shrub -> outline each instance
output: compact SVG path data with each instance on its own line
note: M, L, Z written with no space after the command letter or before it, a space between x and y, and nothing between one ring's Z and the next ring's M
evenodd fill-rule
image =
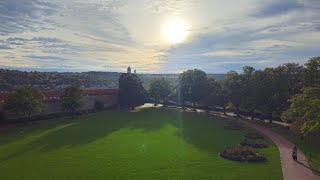
M259 152L253 148L249 147L235 147L231 148L228 148L220 152L220 156L226 159L235 161L246 162L263 162L267 160L267 157L263 154Z
M97 110L103 110L104 108L104 103L103 102L98 100L99 101L95 101L94 104L94 108Z
M243 146L248 146L256 148L264 148L268 147L268 144L261 140L257 139L246 139L239 144Z
M7 120L7 115L5 111L1 110L0 111L0 122L3 122Z
M262 134L258 133L248 133L244 136L247 138L254 139L264 139L264 136Z

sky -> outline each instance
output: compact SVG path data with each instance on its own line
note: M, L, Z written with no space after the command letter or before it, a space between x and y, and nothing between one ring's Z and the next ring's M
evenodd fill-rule
M320 0L170 0L0 0L0 68L45 71L109 71L124 72L129 65L141 73L176 73L189 69L200 69L208 73L225 73L231 70L241 71L243 66L251 66L257 69L262 69L266 67L273 67L290 62L304 64L309 58L320 55ZM164 37L164 31L175 18L181 20L187 25L186 36L178 42L173 43ZM180 32L172 35L177 36Z

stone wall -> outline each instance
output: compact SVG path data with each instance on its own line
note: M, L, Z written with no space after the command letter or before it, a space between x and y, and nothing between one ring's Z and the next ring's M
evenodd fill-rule
M104 108L110 108L116 106L118 103L118 95L117 93L115 94L109 94L84 96L85 105L80 109L83 110L87 110L94 109L95 102L98 101L103 103L104 104ZM54 114L64 112L66 112L67 111L63 109L59 100L54 100L56 101L50 101L43 103L45 104L43 109L41 113L40 113L37 115L43 114L41 115L48 114Z

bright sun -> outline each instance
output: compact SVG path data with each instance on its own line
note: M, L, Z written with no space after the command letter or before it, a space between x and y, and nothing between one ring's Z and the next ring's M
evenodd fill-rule
M183 19L179 19L177 18L170 21L164 26L163 30L163 34L164 40L165 40L170 43L179 43L184 41L188 35L189 33L189 25Z

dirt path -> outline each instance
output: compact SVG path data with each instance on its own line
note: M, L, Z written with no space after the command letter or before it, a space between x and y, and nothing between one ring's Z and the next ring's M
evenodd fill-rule
M297 162L293 160L291 156L291 152L293 144L289 141L280 135L264 127L247 122L242 120L243 123L247 126L255 129L259 131L269 137L278 147L280 152L280 156L282 169L284 180L320 180L320 177L314 174L311 169L310 169L305 156L300 149L299 151L298 149L298 160Z

